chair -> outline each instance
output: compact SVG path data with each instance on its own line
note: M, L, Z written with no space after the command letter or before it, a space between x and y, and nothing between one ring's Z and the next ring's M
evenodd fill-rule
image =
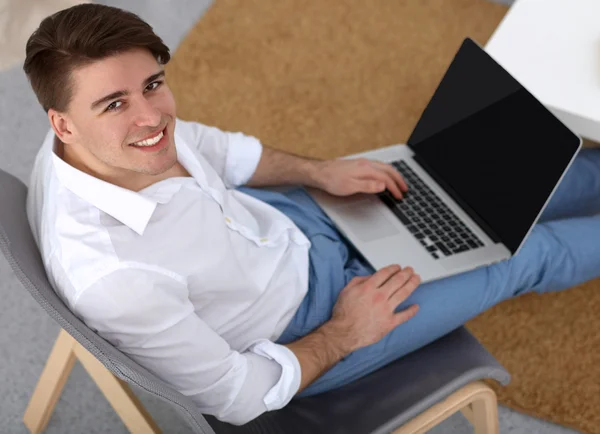
M231 425L201 414L191 400L178 392L95 333L71 312L56 294L48 281L39 252L28 224L25 206L27 190L26 184L0 169L0 248L20 281L39 304L62 327L24 415L24 423L32 433L40 433L45 429L75 361L82 363L129 430L134 433L160 433L159 428L130 389L131 384L166 401L180 412L195 432L204 434L271 433L394 433L398 434L423 433L460 409L471 422L477 434L498 434L497 402L495 392L481 380L488 378L505 385L509 383L509 374L479 343L467 330L461 327L433 343L369 375L339 389L311 397L293 399L284 409L266 413L242 426Z

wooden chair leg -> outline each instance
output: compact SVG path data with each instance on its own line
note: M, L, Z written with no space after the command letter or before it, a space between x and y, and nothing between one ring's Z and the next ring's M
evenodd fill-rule
M31 398L24 414L23 421L32 434L38 434L44 431L62 392L64 386L74 365L76 358L75 354L73 350L76 342L67 332L61 330L50 354Z
M84 347L77 343L74 349L76 356L103 393L108 401L132 434L160 434L161 431L143 405L134 394L128 384L116 377L89 352Z
M46 427L76 360L80 362L98 386L130 432L136 434L161 434L160 429L127 384L116 377L90 353L78 343L65 331L61 330L25 412L23 421L32 434L42 433Z
M475 396L472 402L461 410L463 414L473 426L474 430L474 434L499 434L497 397L492 389L486 387L486 389L481 389L479 393Z
M491 388L481 381L476 381L465 386L407 423L392 433L395 434L424 434L428 431L459 410L463 413L473 426L475 434L499 434L497 406L497 401L495 393Z

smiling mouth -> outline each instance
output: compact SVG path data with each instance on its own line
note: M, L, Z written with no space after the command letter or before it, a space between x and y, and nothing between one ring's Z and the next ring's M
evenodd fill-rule
M148 138L136 142L130 143L130 146L141 147L148 147L155 146L164 136L166 131L166 127L164 128L154 135Z

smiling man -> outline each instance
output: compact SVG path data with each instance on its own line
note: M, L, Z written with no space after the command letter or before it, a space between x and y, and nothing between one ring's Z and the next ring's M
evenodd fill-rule
M197 402L202 411L234 423L244 423L263 412L283 407L292 397L349 352L372 341L413 314L414 308L397 315L389 308L386 324L373 323L371 335L347 337L347 315L288 345L274 343L292 319L309 289L309 249L313 240L324 254L341 241L303 189L285 195L248 188L268 185L291 184L311 185L339 195L390 190L400 197L407 185L390 165L367 161L316 161L285 154L264 146L255 138L177 119L174 99L165 78L164 65L171 59L167 48L147 24L128 11L84 3L46 18L28 41L24 69L43 109L47 112L51 128L35 161L28 200L28 215L51 281L66 304L97 332ZM394 267L376 274L381 284L392 275L399 276L385 286L387 292L394 293L397 306L419 283L411 270ZM326 264L338 275L337 292L347 285L343 276L344 262ZM324 236L332 238L326 247Z
M294 396L306 396L339 387L438 338L499 301L533 290L540 292L563 289L598 276L600 269L599 217L590 215L600 210L600 151L581 152L545 212L545 222L538 225L517 257L495 265L423 285L408 263L375 271L356 254L302 187L279 193L255 187L285 184L311 186L339 196L388 190L400 199L409 189L393 166L369 160L310 160L264 147L256 138L179 119L163 68L171 57L167 48L146 23L130 12L99 5L83 3L44 19L28 41L24 69L51 125L34 164L26 210L50 280L63 301L96 332L197 403L200 411L235 424L244 424L264 412L284 407Z

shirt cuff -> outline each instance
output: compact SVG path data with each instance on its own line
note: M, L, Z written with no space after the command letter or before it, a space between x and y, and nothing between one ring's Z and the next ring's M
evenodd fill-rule
M227 187L231 188L246 184L256 170L262 154L262 145L258 139L241 133L229 133L229 144L227 153L224 178L224 182Z
M252 344L247 350L266 358L277 362L281 367L281 375L278 381L268 392L262 400L269 411L283 408L293 397L299 389L301 380L301 368L298 360L294 353L283 345L276 344L266 339L261 339Z

